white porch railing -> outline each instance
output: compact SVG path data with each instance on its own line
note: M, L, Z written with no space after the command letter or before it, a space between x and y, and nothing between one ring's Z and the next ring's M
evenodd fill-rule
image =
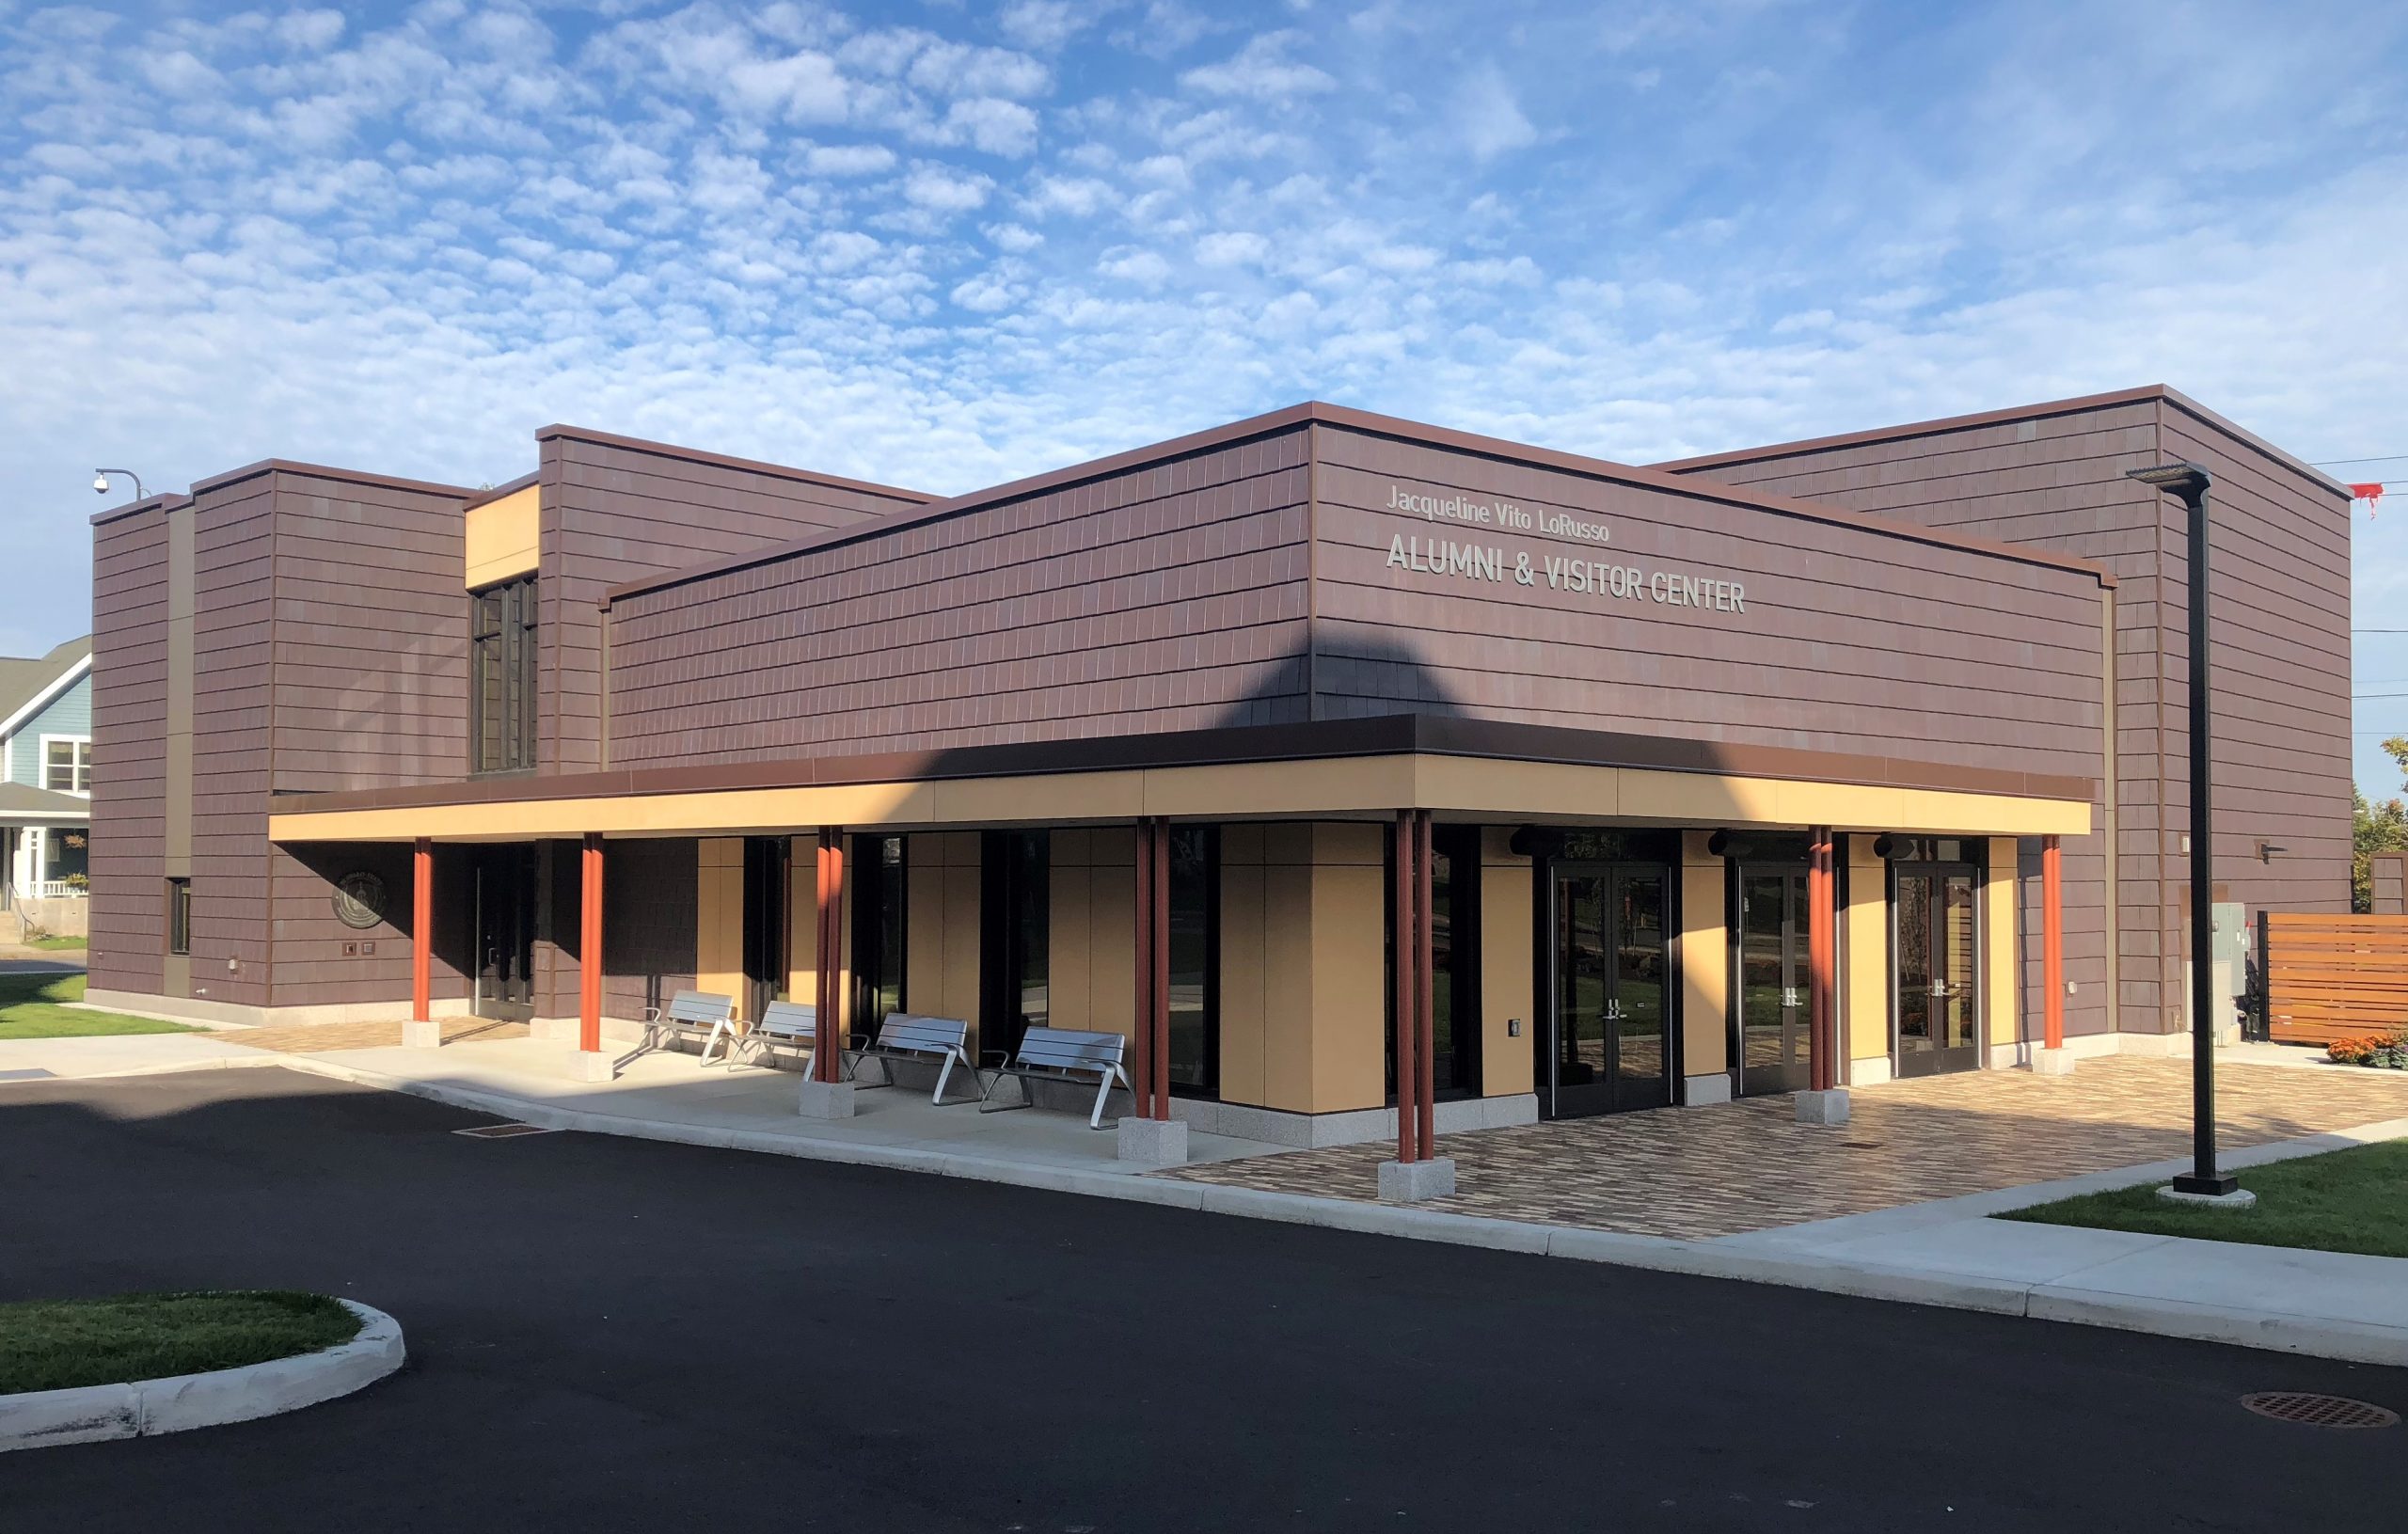
M86 898L88 894L87 887L56 880L36 882L18 893L28 898L55 899Z

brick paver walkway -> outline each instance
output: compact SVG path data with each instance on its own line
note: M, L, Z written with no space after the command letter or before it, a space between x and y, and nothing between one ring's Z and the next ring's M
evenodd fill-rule
M1755 1099L1705 1109L1672 1109L1441 1136L1438 1153L1456 1159L1458 1194L1419 1207L1469 1214L1699 1240L2182 1157L2188 1153L2191 1067L2187 1061L2113 1057L2083 1061L2072 1077L2045 1078L2021 1070L1979 1071L1857 1090L1851 1124L1835 1130L1797 1125L1790 1098ZM2408 1073L2218 1065L2219 1143L2229 1148L2408 1116ZM1366 1200L1375 1197L1377 1162L1394 1156L1393 1143L1295 1152L1173 1169L1164 1178Z
M220 1036L226 1042L283 1052L312 1053L401 1046L403 1042L403 1025L399 1021L377 1023L297 1025L224 1031ZM470 1038L482 1041L529 1037L530 1030L525 1023L509 1023L471 1018L442 1020L441 1036L446 1043Z

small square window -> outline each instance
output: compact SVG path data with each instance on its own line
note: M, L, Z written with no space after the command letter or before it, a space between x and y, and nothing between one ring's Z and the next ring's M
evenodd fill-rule
M90 788L91 746L88 740L52 739L44 742L44 787L55 792L87 793Z

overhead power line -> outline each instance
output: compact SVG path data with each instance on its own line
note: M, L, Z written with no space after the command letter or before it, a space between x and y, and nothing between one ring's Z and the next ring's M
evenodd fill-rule
M2368 463L2408 460L2408 453L2390 455L2381 455L2343 460L2318 462L2310 466L2322 467L2344 467Z

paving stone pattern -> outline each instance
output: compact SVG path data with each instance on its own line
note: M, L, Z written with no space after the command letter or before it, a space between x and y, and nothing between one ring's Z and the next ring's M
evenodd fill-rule
M1798 1125L1789 1097L1752 1099L1707 1108L1677 1108L1440 1136L1437 1151L1457 1161L1458 1194L1419 1207L1460 1213L1701 1240L2182 1157L2188 1153L2191 1072L2188 1061L2114 1057L2083 1061L2068 1078L1997 1069L1889 1083L1854 1092L1852 1123L1835 1129ZM2218 1064L2219 1144L2231 1148L2408 1116L2408 1074L2336 1067L2329 1070ZM1393 1144L1339 1147L1170 1169L1155 1177L1365 1200L1376 1198L1376 1164L1394 1156Z

